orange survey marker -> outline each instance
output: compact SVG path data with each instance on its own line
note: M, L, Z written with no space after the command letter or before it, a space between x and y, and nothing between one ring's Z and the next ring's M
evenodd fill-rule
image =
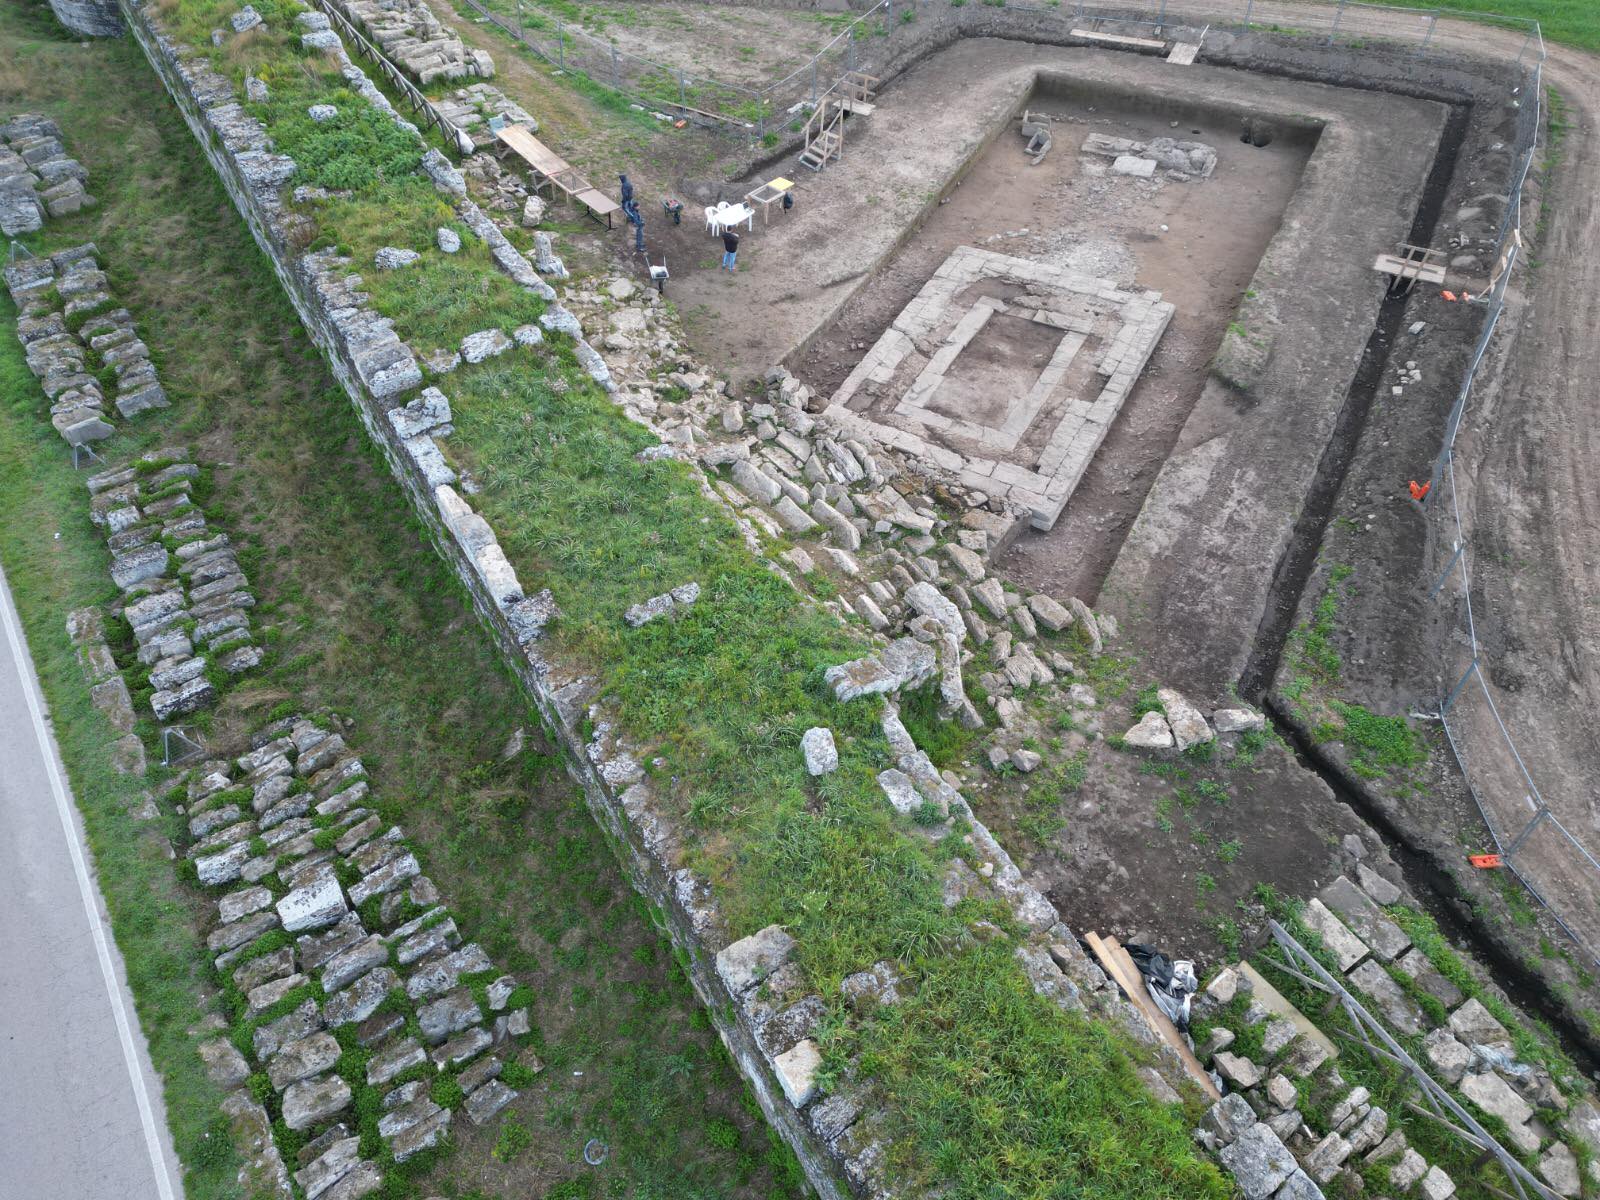
M1409 483L1409 489L1412 500L1420 502L1425 498L1431 489L1431 481L1428 483L1420 484L1412 479Z
M1452 292L1448 290L1442 290L1440 294L1442 299L1449 302L1453 302L1457 300L1457 296Z
M1500 853L1491 853L1489 854L1470 855L1468 859L1471 866L1478 869L1488 869L1499 868L1504 865Z

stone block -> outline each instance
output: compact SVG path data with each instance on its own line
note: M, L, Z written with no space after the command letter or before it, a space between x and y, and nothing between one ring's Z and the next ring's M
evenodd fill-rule
M1354 934L1317 898L1312 898L1302 912L1302 919L1307 927L1319 936L1324 946L1334 957L1339 970L1347 973L1366 956L1367 946Z
M1299 1168L1293 1155L1273 1131L1263 1124L1257 1123L1244 1130L1236 1140L1221 1150L1219 1156L1224 1166L1232 1173L1245 1200L1266 1200Z

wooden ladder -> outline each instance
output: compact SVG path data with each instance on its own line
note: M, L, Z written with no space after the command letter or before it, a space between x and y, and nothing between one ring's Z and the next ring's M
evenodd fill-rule
M847 110L841 98L831 90L820 98L818 105L807 122L804 132L805 145L799 157L800 164L819 173L830 160L841 157L844 140L844 119Z

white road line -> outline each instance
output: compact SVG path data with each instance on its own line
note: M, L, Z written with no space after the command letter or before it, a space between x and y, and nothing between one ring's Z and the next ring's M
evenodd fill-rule
M73 821L63 770L57 758L45 723L43 700L32 677L18 617L15 613L4 571L0 567L0 624L4 624L41 755L51 780L52 791L60 822L71 856L78 887L92 936L143 1128L145 1144L153 1169L160 1200L176 1200L171 1177L130 1029L130 1024L108 947L107 936L94 899L93 888Z

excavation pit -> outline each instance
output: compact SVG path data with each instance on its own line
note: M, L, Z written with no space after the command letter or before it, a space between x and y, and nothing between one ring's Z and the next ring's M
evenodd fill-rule
M956 474L964 485L1031 510L1036 527L1048 530L1068 501L1172 317L1174 307L1152 292L1131 290L1070 269L964 245L946 259L835 392L827 414L838 423Z

